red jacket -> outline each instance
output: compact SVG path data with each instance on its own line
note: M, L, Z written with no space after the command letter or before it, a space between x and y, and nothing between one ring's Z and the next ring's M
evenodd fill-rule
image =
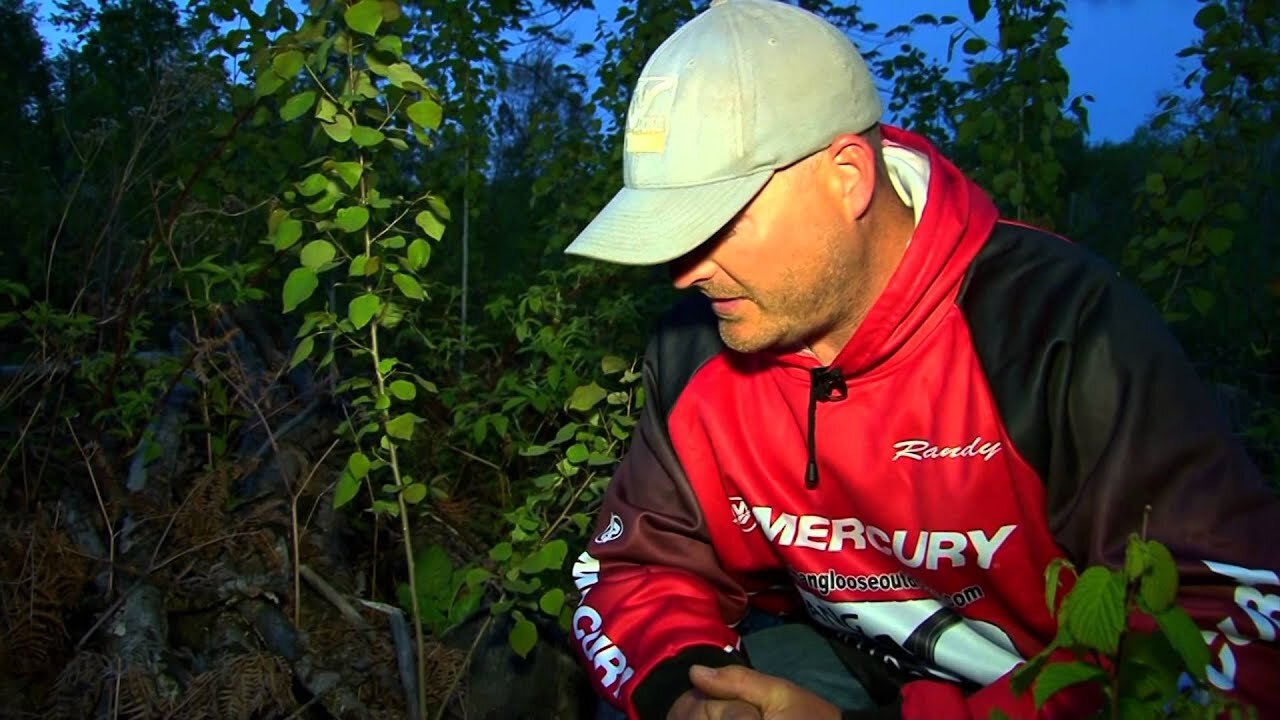
M696 295L665 317L645 353L646 406L631 447L607 491L593 538L572 571L584 596L572 623L580 653L600 692L635 717L662 719L674 698L688 688L689 665L747 663L734 628L751 605L775 612L800 611L879 663L894 685L904 718L984 718L997 706L1013 717L1035 716L1031 696L1012 697L1008 673L1051 641L1057 626L1045 607L1044 568L1064 555L1079 567L1122 564L1126 538L1141 528L1144 506L1150 505L1148 536L1169 546L1183 575L1179 601L1202 627L1212 658L1210 679L1269 713L1280 713L1280 595L1279 504L1217 413L1216 406L1157 313L1110 268L1087 251L1035 229L999 221L990 199L920 137L884 127L885 139L927 155L930 170L925 210L899 268L848 344L828 368L802 353L737 354L722 345L706 301ZM1063 692L1039 716L1068 718L1081 696Z

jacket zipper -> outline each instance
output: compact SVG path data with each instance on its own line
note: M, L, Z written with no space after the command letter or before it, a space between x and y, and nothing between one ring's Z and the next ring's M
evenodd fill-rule
M819 478L816 443L816 413L818 403L843 400L847 397L847 385L839 368L831 367L818 367L810 370L811 380L808 409L807 467L805 474L805 487L810 490L816 489Z

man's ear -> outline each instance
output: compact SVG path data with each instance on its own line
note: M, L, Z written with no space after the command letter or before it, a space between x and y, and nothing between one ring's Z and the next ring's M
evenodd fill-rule
M878 179L875 149L868 138L861 135L849 133L838 136L833 140L824 153L827 161L829 190L837 194L851 222L862 218L870 207Z

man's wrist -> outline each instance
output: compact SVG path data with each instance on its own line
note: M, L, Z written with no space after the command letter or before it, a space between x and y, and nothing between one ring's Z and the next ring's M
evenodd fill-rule
M673 657L658 663L645 677L632 693L632 702L641 720L664 720L677 698L694 687L688 677L690 667L694 665L713 667L723 667L733 665L750 666L744 655L738 652L727 652L724 648L710 645L701 645L686 648Z

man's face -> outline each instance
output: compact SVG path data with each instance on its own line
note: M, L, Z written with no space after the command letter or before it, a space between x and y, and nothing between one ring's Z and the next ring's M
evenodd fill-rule
M717 235L687 255L671 262L670 271L676 288L695 288L712 298L721 336L728 347L741 352L753 352L773 347L788 348L812 342L831 332L847 312L851 286L858 283L860 258L851 241L852 228L844 221L834 196L823 184L822 171L810 158L777 173L749 205Z

